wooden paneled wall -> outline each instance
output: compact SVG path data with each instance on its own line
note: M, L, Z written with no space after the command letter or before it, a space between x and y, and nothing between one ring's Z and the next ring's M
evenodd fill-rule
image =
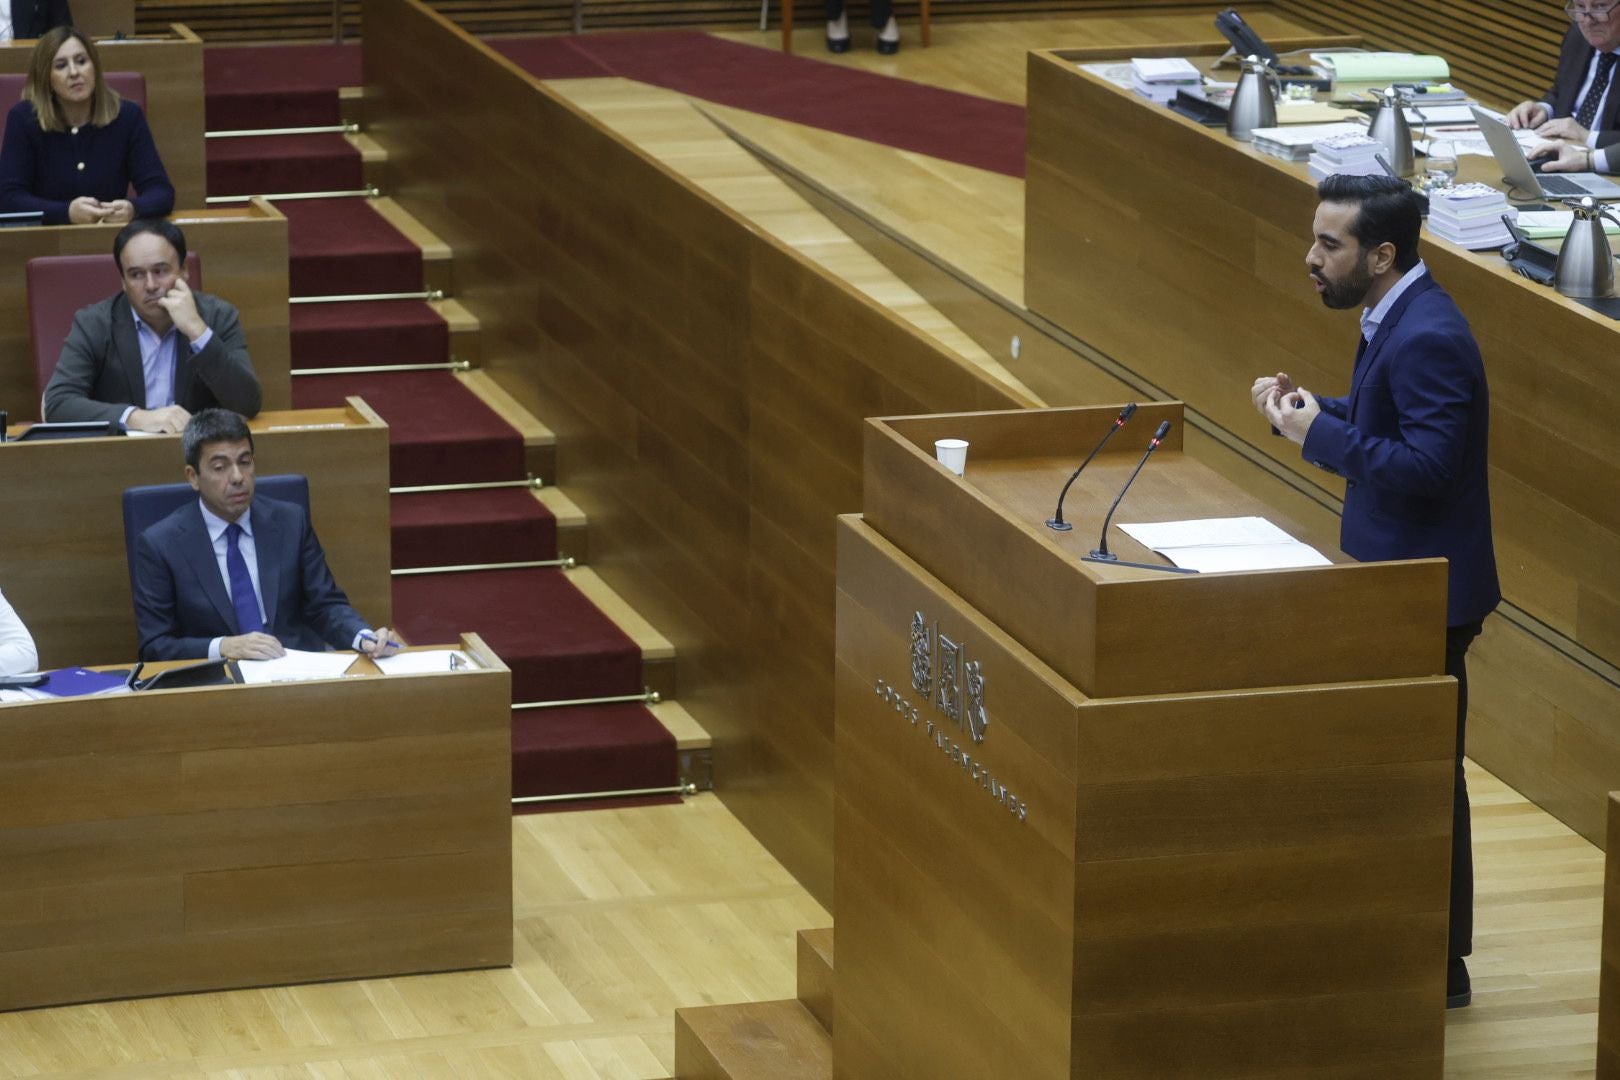
M1370 47L1441 54L1450 62L1453 77L1479 96L1507 102L1539 97L1550 87L1563 36L1569 25L1557 0L1408 0L1272 0L1271 8L1306 25L1337 33L1361 34Z
M481 320L486 364L506 388L557 431L559 480L590 517L593 567L677 643L680 698L715 737L716 786L736 813L824 904L831 902L834 559L835 515L861 508L861 420L869 415L1024 406L888 313L617 137L416 0L366 0L365 83L376 104L374 134L388 148L399 201L456 252L458 298Z
M156 32L172 22L185 22L209 41L331 39L333 30L333 0L137 0L137 14L141 32ZM583 0L583 18L587 31L671 28L741 29L758 25L759 0ZM573 0L435 0L430 6L475 34L506 33L567 33L572 27ZM1060 16L1080 13L1119 14L1149 9L1180 13L1214 11L1209 5L1177 0L954 0L947 4L935 3L930 13L933 20ZM360 32L360 0L343 0L345 35L352 39ZM918 0L899 0L894 9L902 23L917 21ZM866 19L867 0L853 0L849 8L853 20ZM772 26L780 16L780 1L770 3ZM797 18L814 20L820 13L800 11Z

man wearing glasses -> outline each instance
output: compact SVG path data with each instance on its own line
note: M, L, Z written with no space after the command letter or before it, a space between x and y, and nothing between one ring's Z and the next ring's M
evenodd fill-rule
M1612 91L1620 39L1620 0L1575 0L1563 8L1573 23L1564 40L1553 88L1540 100L1521 102L1508 113L1507 122L1512 128L1533 129L1540 138L1563 141L1563 145L1544 147L1530 156L1538 157L1558 153L1558 160L1545 166L1550 171L1610 171L1609 153L1620 140L1620 93ZM1620 166L1620 150L1615 163Z

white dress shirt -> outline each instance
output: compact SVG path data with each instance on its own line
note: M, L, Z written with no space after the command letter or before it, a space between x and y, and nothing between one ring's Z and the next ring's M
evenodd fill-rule
M38 661L36 646L29 632L3 594L0 592L0 675L13 675L37 670Z

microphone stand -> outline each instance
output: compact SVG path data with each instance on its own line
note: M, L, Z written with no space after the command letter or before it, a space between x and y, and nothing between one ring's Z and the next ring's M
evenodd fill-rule
M1071 531L1073 526L1063 519L1063 505L1069 489L1084 469L1101 450L1114 433L1122 427L1132 416L1138 407L1136 403L1130 403L1123 409L1098 443L1069 478L1060 493L1054 517L1044 523L1055 531Z
M1166 564L1156 564L1122 561L1107 549L1107 532L1115 511L1152 454L1159 446L1171 427L1170 420L1161 422L1144 454L1111 506L1103 524L1098 548L1083 557L1083 561L1105 562L1113 565L1154 570L1163 572L1183 574L1195 574L1197 570Z

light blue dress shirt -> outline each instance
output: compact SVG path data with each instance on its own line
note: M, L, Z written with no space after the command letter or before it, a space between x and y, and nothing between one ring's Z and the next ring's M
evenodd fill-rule
M170 331L161 337L132 310L141 356L145 389L146 409L157 409L175 404L174 390L179 333L172 325ZM207 346L213 335L212 328L208 328L195 340L190 343L190 354L195 355ZM127 425L129 417L136 407L131 404L120 418L121 424Z
M1368 309L1364 307L1360 321L1362 335L1365 341L1370 343L1387 314L1402 294L1428 272L1423 261L1419 260L1385 295L1375 307Z

